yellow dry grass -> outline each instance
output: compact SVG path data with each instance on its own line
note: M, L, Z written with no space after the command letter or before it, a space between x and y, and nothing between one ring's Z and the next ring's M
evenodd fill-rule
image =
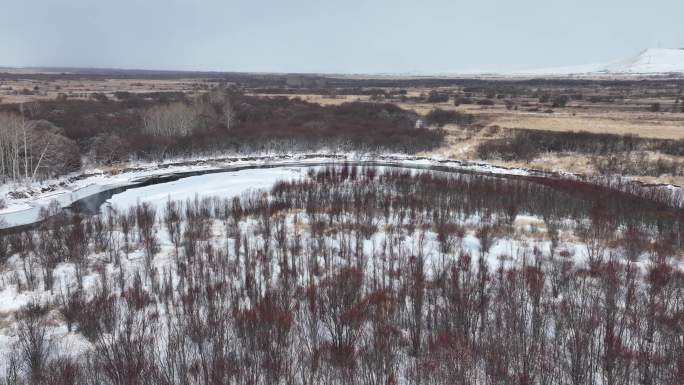
M477 147L481 142L502 137L506 133L502 130L494 134L489 134L487 128L481 130L477 132L467 130L454 125L446 125L445 130L447 135L442 146L433 150L421 153L418 155L465 160L478 160ZM549 172L567 172L585 175L591 175L597 173L590 156L576 153L547 153L529 162L519 161L488 160L487 162L497 166L512 168L534 169ZM676 176L664 175L656 177L646 176L636 176L624 175L633 179L646 183L670 184L684 186L684 176ZM671 161L684 161L683 157L667 156L660 154L650 154L649 159L654 160L661 158Z
M517 111L506 110L503 106L489 107L484 107L473 105L462 105L457 107L446 103L438 104L416 103L397 103L400 107L413 110L419 114L424 115L435 108L465 112L478 116L482 122L504 128L515 128L557 131L585 131L595 133L604 133L622 135L630 134L648 138L673 139L684 139L684 113L617 111L578 111L570 109L553 111L553 113Z
M684 139L684 118L672 119L668 113L626 113L575 114L565 113L542 114L532 113L502 114L493 117L490 123L505 128L520 128L556 131L586 131L594 133L603 133L623 135L631 134L642 137L666 139Z
M365 95L344 95L334 96L310 94L250 94L248 95L263 97L287 97L291 99L298 98L305 101L325 106L326 105L338 105L350 102L365 102L369 101L369 97Z

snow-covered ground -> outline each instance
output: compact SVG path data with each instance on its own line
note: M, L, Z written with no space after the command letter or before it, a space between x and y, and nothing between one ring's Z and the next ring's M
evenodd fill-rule
M127 208L141 202L149 202L160 208L169 200L180 200L216 196L227 198L258 189L269 189L276 181L304 177L309 168L333 160L325 157L304 159L287 159L235 160L230 163L207 162L200 164L145 168L115 175L100 174L74 182L72 191L65 185L63 192L40 195L34 200L27 199L24 204L35 208L56 197L65 204L72 202L74 196L81 197L116 186L136 183L146 178L172 173L202 170L210 171L228 166L253 167L238 170L191 176L174 181L129 189L113 196L106 203L119 208ZM4 371L3 355L10 354L11 347L17 340L16 331L9 322L13 313L32 301L45 303L55 301L60 290L53 293L42 289L18 291L14 279L24 267L19 256L12 256L5 271L0 271L0 321L9 321L3 326L0 322L0 373ZM518 235L513 238L498 238L485 257L492 270L500 263L506 266L520 265L523 259L531 260L534 250L540 250L546 254L550 253L550 241L543 236L544 221L535 215L517 215L514 225ZM373 160L410 167L444 167L448 170L472 170L482 172L529 175L531 171L502 169L483 164L472 164L423 158L393 156ZM440 260L439 246L436 233L427 231L422 242L419 232L403 236L397 247L408 250L405 255L425 255L427 275ZM52 310L56 323L49 330L51 340L58 346L58 350L75 354L88 348L89 343L80 333L67 331L56 310ZM121 267L117 268L101 253L90 254L91 260L102 265L112 280L118 269L128 276L144 269L143 251L138 247L122 258ZM158 230L160 249L153 262L158 271L174 271L173 245L167 232L160 223ZM379 231L363 243L364 254L369 257L383 255L383 245L388 237L387 232ZM75 271L72 263L60 263L55 270L55 281L60 288L73 286ZM216 221L210 243L217 249L233 250L234 241L227 238L224 226ZM481 244L473 229L468 229L458 249L475 256L481 253ZM576 264L586 259L584 244L572 241L561 242L561 249L568 251ZM88 272L84 284L84 293L93 294L98 288L98 273L93 269ZM248 219L239 225L245 234L249 234L251 242L260 242L254 219ZM331 250L340 250L342 240L332 235L324 240ZM466 228L481 222L479 216L464 218ZM301 223L308 223L306 213L299 213ZM271 168L253 168L266 163L278 166ZM380 263L379 258L368 258L369 265ZM288 226L292 227L292 214L288 214ZM308 244L306 231L301 243ZM563 238L570 239L568 230ZM19 210L7 214L27 211ZM274 272L278 268L274 261Z

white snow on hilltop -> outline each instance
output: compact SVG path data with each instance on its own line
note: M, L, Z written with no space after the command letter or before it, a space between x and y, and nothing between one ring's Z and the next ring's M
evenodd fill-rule
M648 48L629 58L602 63L545 68L540 68L507 72L475 71L453 71L440 73L435 76L460 77L480 77L489 78L512 77L528 77L535 76L566 77L570 76L589 77L654 76L671 75L684 76L684 48Z
M607 66L602 70L606 72L619 73L670 73L675 72L684 73L684 49L675 49L651 48L643 51L637 55L627 59L613 63Z
M592 64L577 66L561 67L517 72L516 74L523 75L641 75L666 74L679 73L684 74L684 49L658 48L648 48L629 58L601 64Z

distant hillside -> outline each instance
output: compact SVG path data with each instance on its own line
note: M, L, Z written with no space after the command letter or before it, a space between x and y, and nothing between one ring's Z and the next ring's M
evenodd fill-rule
M515 73L522 75L613 75L647 75L670 74L675 73L680 74L684 74L684 49L653 48L649 48L632 57L625 59L603 64L599 64L541 69L526 71L522 71Z
M677 72L684 73L684 49L673 49L651 48L643 51L633 57L607 65L605 68L599 70L599 72L626 73L666 73Z

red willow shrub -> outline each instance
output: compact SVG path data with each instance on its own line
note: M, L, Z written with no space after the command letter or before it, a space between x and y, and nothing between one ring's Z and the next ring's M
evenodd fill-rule
M307 178L279 183L269 192L259 192L227 200L211 199L169 203L164 214L142 205L127 212L110 211L114 218L97 222L73 213L6 240L22 285L29 288L31 266L38 270L44 261L33 256L63 243L83 226L89 242L85 244L90 284L81 291L63 290L55 303L18 314L23 330L6 377L30 381L54 373L79 383L128 384L331 384L362 383L385 384L552 384L556 385L645 383L675 385L682 381L680 345L684 278L678 258L681 248L672 236L678 216L662 216L662 205L628 194L615 194L612 200L595 201L608 187L572 191L572 183L545 183L472 174L454 175L392 169L371 169L343 166L312 171ZM521 247L516 256L496 258L497 238L518 236L517 231L505 231L518 215L535 215L561 232L557 253L550 252L541 240L538 247ZM74 333L70 337L83 336L84 354L73 353L67 362L44 338L55 326L54 306ZM587 228L587 240L611 249L589 264L571 258L587 256L587 252L566 241L569 234ZM103 251L128 236L133 257L98 269ZM169 241L156 257L161 270L146 271L145 250L148 236ZM114 239L98 246L96 226ZM472 236L487 250L472 257ZM41 290L41 277L34 277L31 290ZM75 281L55 283L57 294L64 284L78 286Z

